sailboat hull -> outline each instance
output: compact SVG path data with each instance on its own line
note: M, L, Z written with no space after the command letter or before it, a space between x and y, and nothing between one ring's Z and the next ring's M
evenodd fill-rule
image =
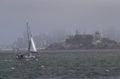
M18 56L16 57L18 61L19 60L27 60L25 61L33 60L37 60L36 56L31 55L31 56L24 55L22 56Z
M26 59L35 58L37 57L35 56L25 56Z

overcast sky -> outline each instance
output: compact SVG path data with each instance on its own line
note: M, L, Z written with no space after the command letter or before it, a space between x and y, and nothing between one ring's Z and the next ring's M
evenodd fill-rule
M17 38L22 36L24 31L25 31L26 27L25 23L28 21L32 31L33 35L40 35L38 34L42 32L45 33L49 33L53 31L58 30L64 31L71 32L75 31L77 29L81 31L82 32L88 32L86 33L92 32L96 30L102 30L111 29L118 30L119 32L120 26L120 0L0 0L0 46L8 44L16 40Z

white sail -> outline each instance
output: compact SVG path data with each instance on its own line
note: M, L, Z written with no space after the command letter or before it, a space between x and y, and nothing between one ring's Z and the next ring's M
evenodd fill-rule
M31 38L31 42L33 50L33 52L37 52L37 50L35 46L35 44L32 37Z

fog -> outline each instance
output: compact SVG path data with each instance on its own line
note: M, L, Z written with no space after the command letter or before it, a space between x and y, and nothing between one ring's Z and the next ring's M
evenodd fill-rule
M99 31L105 34L106 35L111 36L109 35L114 35L113 38L117 38L120 37L120 31L119 33L120 25L120 1L118 0L0 0L0 45L1 47L5 45L7 45L15 41L18 37L22 37L23 35L23 33L26 29L26 22L29 22L33 35L38 35L41 33L50 33L59 31L63 32L64 31L69 34L70 34L74 33L76 29L80 31L80 33L92 33L95 31Z

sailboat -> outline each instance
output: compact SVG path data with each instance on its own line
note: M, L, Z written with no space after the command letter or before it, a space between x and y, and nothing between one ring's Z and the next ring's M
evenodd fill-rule
M34 40L33 39L32 34L30 28L28 24L28 22L26 23L27 29L27 34L28 42L28 46L27 55L22 54L18 54L17 57L17 59L35 59L36 58L35 53L36 55L37 51Z

